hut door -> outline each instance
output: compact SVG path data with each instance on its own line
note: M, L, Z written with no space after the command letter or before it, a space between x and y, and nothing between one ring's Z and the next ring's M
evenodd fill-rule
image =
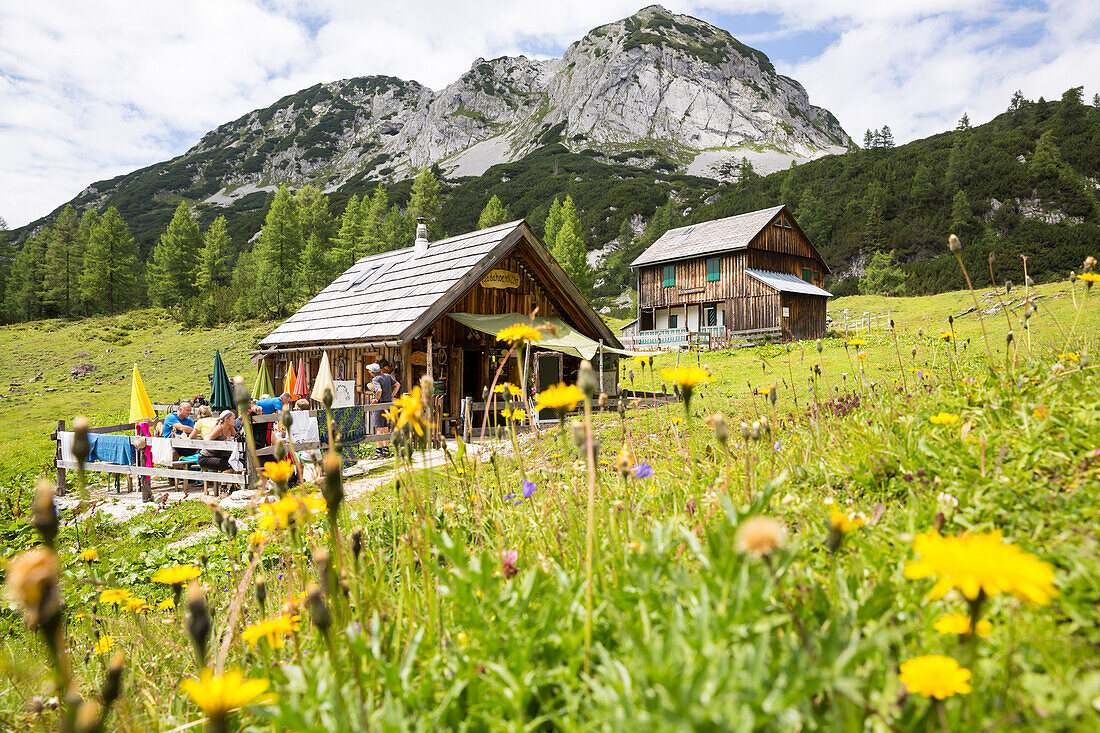
M540 392L564 380L562 354L558 352L547 351L535 352L535 360L534 371L536 392ZM552 410L544 410L539 413L538 420L556 420L558 415Z

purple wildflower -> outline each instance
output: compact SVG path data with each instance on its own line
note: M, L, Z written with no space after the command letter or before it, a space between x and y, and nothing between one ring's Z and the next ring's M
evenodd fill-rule
M524 479L522 483L523 483L523 490L522 494L523 498L531 498L537 488L537 486L534 482Z
M517 494L513 493L510 493L503 496L504 501L505 500L511 500L515 498Z
M634 472L635 478L642 479L654 476L654 472L651 466L647 463L643 462L634 466Z
M502 574L506 579L510 579L518 573L518 552L514 550L503 550L501 554Z

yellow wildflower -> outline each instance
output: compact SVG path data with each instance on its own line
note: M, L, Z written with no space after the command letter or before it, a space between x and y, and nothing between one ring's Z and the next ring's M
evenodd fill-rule
M758 389L759 394L766 396L770 395L771 391L772 391L772 387L763 387Z
M845 515L836 509L832 509L830 513L830 528L841 533L846 534L865 525L867 519L860 513L854 513L849 515Z
M940 338L946 341L950 341L956 337L953 332L945 330L940 332Z
M49 606L41 610L53 611L59 608L60 597L57 590L59 564L57 554L45 547L36 547L12 558L6 568L6 589L9 596L28 611L28 620L38 617L37 609L43 606Z
M646 366L650 366L653 358L651 355L637 355L633 357L633 361L638 364L644 367Z
M517 408L513 410L505 409L500 411L500 413L505 419L509 419L518 422L523 422L526 418L526 412L521 409Z
M761 557L769 555L784 544L786 537L786 529L782 523L772 518L763 516L755 516L744 521L738 526L735 536L735 547L739 553Z
M1051 410L1049 406L1045 404L1033 408L1032 413L1037 419L1044 420L1050 416Z
M161 610L171 610L176 607L176 603L174 599L169 598L160 602L156 605L156 609Z
M942 655L926 655L906 661L900 667L899 679L911 693L942 700L956 694L968 694L972 689L970 684L971 672L958 664L956 660Z
M933 628L941 634L952 634L963 635L971 632L971 620L968 615L960 613L952 613L943 616L934 623ZM984 638L991 632L992 626L988 620L980 620L974 629L974 633L978 636Z
M494 387L494 393L503 394L506 392L516 399L522 396L522 390L518 387L510 383L506 382L505 383L499 384Z
M904 574L906 578L915 579L937 576L937 581L929 593L930 598L940 598L953 588L957 588L967 600L974 601L982 594L990 597L1003 593L1010 593L1022 600L1046 605L1057 593L1054 583L1052 567L1013 544L1004 542L999 531L959 536L942 536L937 532L921 533L914 539L913 548L919 558L906 564Z
M296 615L284 615L253 624L245 628L241 633L241 637L249 646L254 648L260 639L265 639L271 649L281 649L284 644L283 639L284 635L296 632L300 627L300 617Z
M1059 360L1064 361L1079 361L1079 354L1072 352L1066 352L1058 355Z
M192 565L180 565L162 568L152 575L151 580L155 583L171 585L180 585L199 576L202 572L200 568Z
M497 333L496 340L501 341L505 341L514 344L526 342L536 342L541 341L542 337L541 332L527 324L518 323L503 329Z
M107 635L103 635L93 644L92 653L97 655L106 653L113 647L113 637Z
M150 608L146 603L146 599L142 597L133 597L131 596L125 600L124 604L127 611L131 611L135 613L139 613L147 610Z
M105 604L119 606L123 604L131 595L130 590L115 588L102 590L99 597L99 602Z
M286 483L295 472L295 467L292 461L286 459L285 461L265 462L263 471L263 475L267 478L278 483Z
M394 400L394 406L398 410L394 421L396 430L400 430L406 425L411 425L419 437L424 435L422 424L423 406L421 400L421 391L419 386L415 386L411 393L407 393Z
M674 382L682 388L690 389L701 383L706 383L710 381L710 376L709 372L698 367L683 366L679 366L674 369L665 369L661 371L662 378L668 381Z
M959 415L943 412L941 412L935 415L932 415L929 419L932 424L939 425L953 425L957 423L959 419Z
M1100 282L1100 273L1088 272L1083 272L1076 277L1081 280L1092 283Z
M847 341L848 346L851 346L857 347L865 345L866 342L865 339L859 338L853 338Z
M233 669L220 676L215 675L209 668L203 668L198 679L193 678L185 679L179 687L211 719L217 721L223 720L230 711L244 707L253 702L267 691L270 683L265 679L245 679L240 670Z
M89 563L99 562L99 557L97 548L89 548L79 552L79 559L84 562Z
M860 350L857 354L857 359L861 360L861 361L866 359L867 355L865 351Z
M255 531L250 534L249 541L251 546L257 547L263 544L267 539L267 534L262 531Z
M562 411L575 409L577 403L583 400L584 396L580 389L574 385L567 385L562 383L549 387L538 395L536 399L536 410L555 409Z

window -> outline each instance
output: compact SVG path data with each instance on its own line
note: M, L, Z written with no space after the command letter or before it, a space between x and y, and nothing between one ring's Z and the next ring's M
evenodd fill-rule
M678 326L678 314L669 314L669 323L668 327L671 329L676 329Z
M663 271L663 283L664 287L675 287L675 264L669 264L664 266Z
M717 310L717 306L707 306L704 310L705 326L710 327L715 327L718 325Z
M785 318L789 318L790 316L789 307L783 307L782 310L782 317Z
M707 282L720 281L720 257L712 257L706 260L707 278Z
M812 271L808 268L802 268L802 278L804 281L812 283L813 281L813 275Z

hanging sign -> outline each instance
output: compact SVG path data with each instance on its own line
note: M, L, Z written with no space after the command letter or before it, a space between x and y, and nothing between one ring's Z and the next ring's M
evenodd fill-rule
M412 353L410 360L412 365L423 367L427 365L427 353L424 351L418 351Z
M485 288L503 289L510 288L518 288L520 284L520 274L504 269L495 269L487 273L480 283Z

